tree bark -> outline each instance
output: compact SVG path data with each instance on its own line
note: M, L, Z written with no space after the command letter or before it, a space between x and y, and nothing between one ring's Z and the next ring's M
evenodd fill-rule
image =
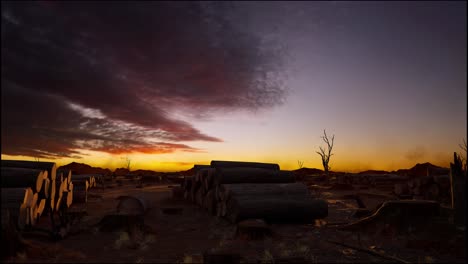
M44 171L33 169L24 168L8 167L1 167L1 188L10 188L29 187L33 189L33 191L37 192L41 191L44 179Z
M57 172L57 167L56 163L52 162L42 162L32 161L12 160L1 160L1 167L10 167L25 168L43 170L47 170L48 172L48 178L51 180L55 180L57 175L56 170Z
M215 185L223 184L244 183L290 183L295 182L294 174L289 171L277 171L268 169L256 168L246 168L239 167L235 168L217 168L214 181Z
M33 205L34 195L31 188L1 188L1 210L8 210L11 218L13 218L19 229L23 229L27 221L26 210Z
M86 203L87 201L88 181L84 180L73 180L73 203Z

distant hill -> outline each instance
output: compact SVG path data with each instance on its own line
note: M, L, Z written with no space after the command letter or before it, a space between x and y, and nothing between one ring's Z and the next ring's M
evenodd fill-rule
M319 174L323 173L323 170L318 169L314 168L299 168L301 169L293 170L293 172L298 175L306 175L315 174Z
M83 163L79 163L73 162L72 163L62 166L57 169L59 171L61 170L66 171L71 170L73 175L74 174L103 174L105 175L113 173L108 169L104 169L99 167L93 167L89 165Z
M419 163L409 169L401 169L390 172L382 170L368 170L357 173L360 174L389 174L391 173L401 175L406 175L412 177L419 177L426 176L428 173L432 175L445 175L449 173L449 169L447 168L437 166L427 162L421 164ZM90 174L94 173L99 174L112 174L111 170L98 167L93 167L83 163L72 162L72 163L59 167L58 170L71 170L73 174ZM207 165L197 165L188 170L171 173L165 173L149 170L140 170L130 171L125 168L118 168L113 172L117 175L121 175L134 174L140 176L147 175L170 174L177 174L187 176L194 175L195 171L206 166ZM315 168L302 168L295 170L291 170L298 175L303 175L320 174L324 172L323 170Z
M389 174L390 172L382 170L368 170L360 172L357 174Z
M449 173L449 168L445 168L434 165L428 162L420 164L420 163L417 164L413 167L409 169L400 169L396 171L392 172L393 173L400 175L406 175L412 177L421 177L425 176L429 173L431 175L445 175Z

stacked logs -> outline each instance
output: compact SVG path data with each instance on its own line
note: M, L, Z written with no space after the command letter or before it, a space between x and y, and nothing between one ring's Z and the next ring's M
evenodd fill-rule
M394 189L394 194L401 198L409 198L431 200L442 202L448 201L450 197L450 180L449 175L435 175L431 176L426 176L412 179L407 181L407 182L395 184Z
M50 195L50 181L48 177L48 171L46 170L12 167L1 167L1 174L2 213L8 213L16 224L19 230L23 229L27 226L34 226L37 222L39 218L43 213L46 206L46 201Z
M280 171L278 164L226 161L212 161L209 168L200 168L192 177L186 177L182 185L185 199L189 200L217 216L226 218L233 223L252 218L262 218L269 221L306 221L326 217L328 213L327 203L322 200L314 199L310 196L307 186L301 183L296 183L294 175L289 171Z
M69 225L67 216L71 211L72 204L79 205L86 205L87 201L87 194L89 189L94 187L102 180L100 175L93 174L81 175L72 175L71 170L66 170L57 171L56 163L48 162L22 161L13 160L1 160L2 213L8 214L9 218L8 222L14 222L17 230L21 231L37 225L42 215L48 215L50 218L50 233L55 235L63 229L63 226Z

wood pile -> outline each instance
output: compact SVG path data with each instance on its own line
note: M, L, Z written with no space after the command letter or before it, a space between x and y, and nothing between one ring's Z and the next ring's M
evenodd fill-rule
M42 225L42 229L46 226L45 230L54 236L56 236L64 226L69 224L67 220L68 209L74 204L78 205L87 203L87 193L89 189L95 187L100 177L99 175L72 175L70 170L65 170L57 171L56 163L50 162L22 161L17 160L1 160L1 171L2 213L8 213L11 222L15 223L16 227L19 232L30 230L34 228L40 228L39 223L47 220L47 217L41 216L48 216L48 224ZM87 210L85 206L80 208Z
M409 199L414 198L444 202L450 200L450 179L449 175L435 175L433 176L428 176L416 178L407 181L402 183L398 183L394 185L394 194L401 198Z
M295 182L295 178L292 172L280 170L277 164L250 162L224 161L212 161L210 168L201 168L192 176L187 176L182 183L183 197L203 208L214 215L225 218L234 223L247 219L264 219L268 221L310 221L317 218L325 218L328 214L328 206L325 201L313 198L310 194L306 185Z

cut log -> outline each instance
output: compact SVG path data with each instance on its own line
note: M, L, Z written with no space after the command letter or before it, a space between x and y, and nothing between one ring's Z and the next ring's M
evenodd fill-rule
M291 195L296 196L300 195L307 196L309 195L309 191L306 185L302 183L267 183L263 184L223 184L219 186L218 191L220 191L220 198L223 200L228 200L231 195L236 197L243 196L275 196L275 195L283 197L289 196Z
M9 167L24 168L33 169L44 170L48 171L48 177L51 181L56 179L57 172L56 174L57 168L56 163L52 162L43 162L33 161L11 160L2 160L1 163L1 167Z
M117 198L119 202L117 206L117 214L124 215L144 215L151 207L148 198L146 194L137 194L139 195L125 196L120 196Z
M66 199L66 203L68 209L72 204L73 202L73 197L74 187L73 183L70 183L68 189Z
M226 215L229 220L234 223L247 219L263 219L270 222L313 222L313 220L323 218L328 215L328 206L326 201L320 199L306 198L302 196L297 198L267 197L257 197L253 196L249 197L245 196L240 198L230 199L227 204L227 210Z
M31 188L2 188L1 191L1 198L2 208L5 207L9 207L7 206L11 204L14 205L24 204L28 207L32 206L34 195L34 194Z
M43 183L43 187L41 192L40 193L40 198L46 198L46 200L49 196L51 191L50 189L51 185L50 187L51 182L50 179L46 178L45 178Z
M37 209L37 213L38 217L40 217L44 211L46 204L46 199L41 199L39 203L38 204Z
M37 192L41 191L43 184L45 172L40 170L24 168L8 167L1 167L1 188L12 188L29 187L33 189L33 191Z
M189 191L191 190L192 186L192 182L193 176L189 176L191 177L185 177L183 186L184 188L184 190Z
M207 192L207 193L204 197L203 203L203 207L208 210L209 213L214 215L216 211L216 203L215 199L214 190L211 190Z
M195 202L198 206L202 206L203 204L203 202L205 194L203 188L198 188L197 192L196 190L195 198Z
M245 183L290 183L295 182L295 178L293 173L289 171L278 171L266 169L258 168L239 168L217 168L214 181L216 185L222 184Z
M235 161L220 161L214 160L212 161L211 162L211 167L214 168L236 168L240 167L247 168L260 168L265 169L274 170L278 171L280 168L278 164L266 163L251 162Z
M2 245L2 260L12 257L16 256L17 254L25 249L25 244L22 239L17 229L16 224L17 220L16 216L12 216L9 210L2 207L1 214L1 225L2 229L1 236L3 242Z
M28 207L32 206L33 200L34 195L31 188L1 188L1 206L2 210L8 210L10 215L16 222L19 229L23 229L27 221L27 217L26 212Z
M87 201L87 196L88 182L85 180L73 180L73 203L86 203Z

